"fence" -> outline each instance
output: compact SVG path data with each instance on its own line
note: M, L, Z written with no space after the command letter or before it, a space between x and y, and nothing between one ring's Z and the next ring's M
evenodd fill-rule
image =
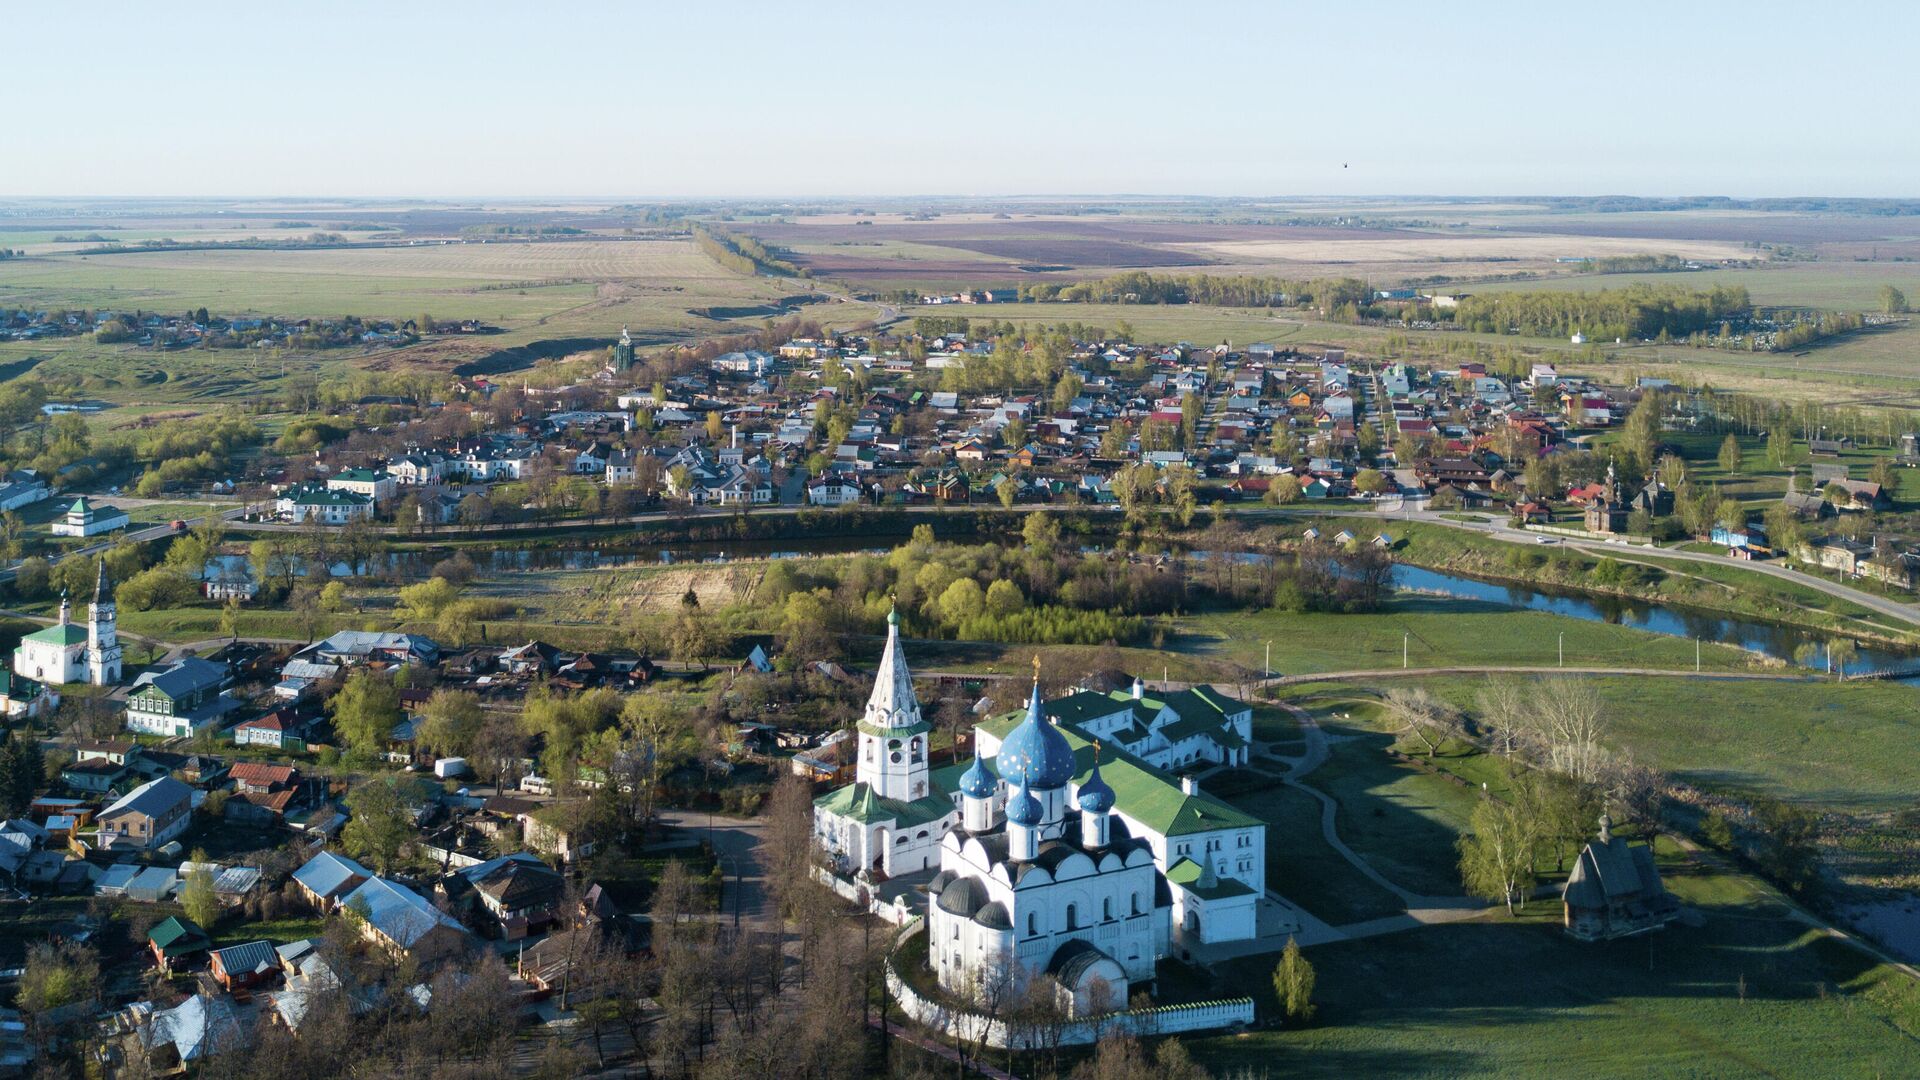
M886 976L890 993L906 1015L921 1024L959 1039L997 1049L1034 1049L1054 1045L1086 1045L1096 1042L1105 1034L1122 1031L1145 1037L1250 1025L1254 1019L1254 1001L1249 997L1116 1011L1067 1022L1062 1028L1043 1031L1009 1024L1006 1020L982 1015L948 1003L924 997L895 969L899 945L924 929L924 921L916 916L898 937L894 952L888 956Z

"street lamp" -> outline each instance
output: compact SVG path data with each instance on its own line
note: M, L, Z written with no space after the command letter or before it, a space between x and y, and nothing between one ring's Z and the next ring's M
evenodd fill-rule
M1564 667L1564 630L1558 634L1558 650L1559 654L1558 659L1558 663L1560 667Z
M1265 678L1270 680L1272 676L1271 663L1271 641L1270 639L1265 642Z

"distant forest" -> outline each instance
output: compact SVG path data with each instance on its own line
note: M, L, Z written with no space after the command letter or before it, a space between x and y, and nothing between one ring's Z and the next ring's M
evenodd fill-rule
M1517 333L1533 336L1569 336L1577 331L1594 340L1680 338L1718 326L1723 320L1746 313L1752 307L1746 288L1717 286L1704 291L1671 286L1633 285L1626 288L1586 292L1548 290L1475 294L1460 300L1452 320L1464 329L1486 333Z

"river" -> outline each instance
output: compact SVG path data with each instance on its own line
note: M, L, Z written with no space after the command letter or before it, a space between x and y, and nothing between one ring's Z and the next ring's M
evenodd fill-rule
M1802 644L1812 643L1819 652L1811 666L1825 671L1827 636L1818 632L1759 621L1722 616L1711 612L1609 596L1593 596L1570 590L1556 590L1511 583L1498 583L1397 563L1392 572L1397 589L1631 627L1669 636L1731 644L1794 664L1794 654ZM1860 645L1856 657L1844 666L1851 673L1911 667L1920 662L1920 651Z

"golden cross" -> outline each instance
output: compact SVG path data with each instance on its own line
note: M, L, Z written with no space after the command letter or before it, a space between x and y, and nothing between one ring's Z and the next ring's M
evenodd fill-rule
M1040 673L1041 665L1040 658L1037 653L1033 655L1032 663L1034 674L1034 679L1037 684Z

